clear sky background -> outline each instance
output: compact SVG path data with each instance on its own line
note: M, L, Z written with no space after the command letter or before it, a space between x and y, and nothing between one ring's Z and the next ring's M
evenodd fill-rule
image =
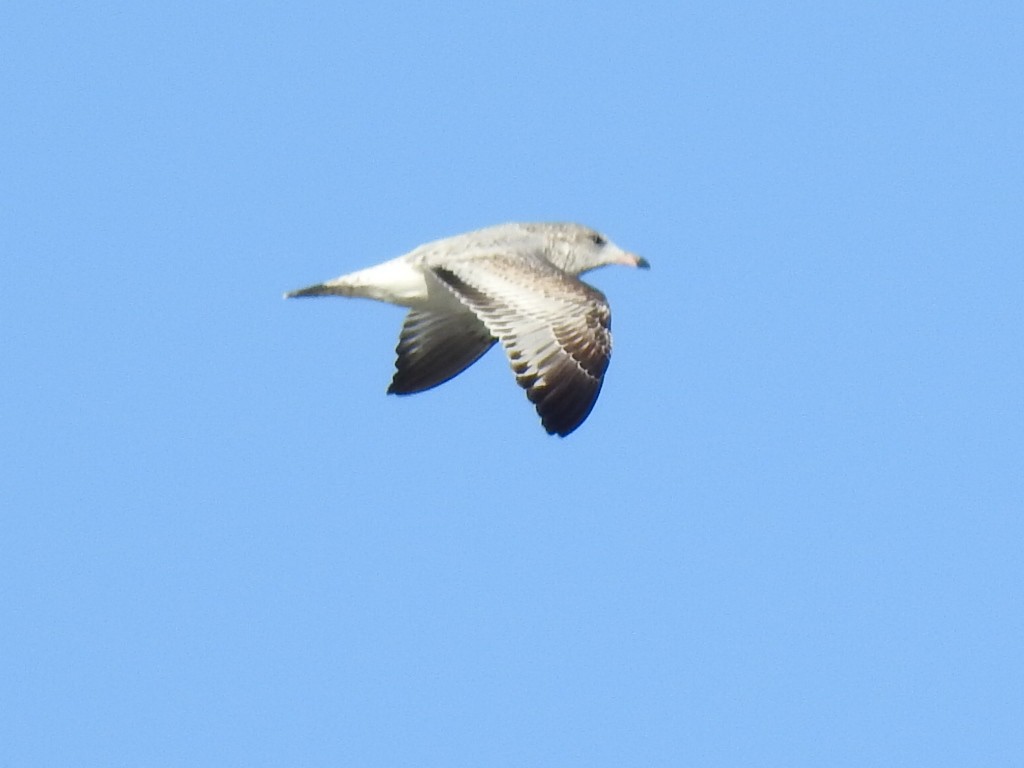
M1024 8L1018 2L250 4L10 2L0 23L0 430L0 766L823 766L1020 765L1024 743ZM385 397L402 311L379 303L327 299L283 302L281 293L398 255L424 241L510 220L580 220L651 260L650 273L611 267L588 276L612 303L616 348L600 401L584 427L565 440L548 437L497 349L445 387L410 398Z

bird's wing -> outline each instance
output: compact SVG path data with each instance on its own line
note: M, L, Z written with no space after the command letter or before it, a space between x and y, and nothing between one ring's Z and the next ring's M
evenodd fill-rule
M602 293L542 260L492 254L489 258L460 259L431 267L435 275L468 307L479 317L491 335L501 341L519 383L527 392L548 432L564 436L576 429L588 416L599 394L611 354L610 309Z
M463 371L483 355L497 341L476 315L464 309L460 311L434 311L412 310L406 316L397 348L396 371L388 390L388 394L411 394L429 389L447 381Z

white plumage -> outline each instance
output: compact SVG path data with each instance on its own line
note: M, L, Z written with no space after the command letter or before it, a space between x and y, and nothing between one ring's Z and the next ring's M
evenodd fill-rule
M613 263L648 268L647 260L622 250L592 229L577 224L513 223L483 229L426 244L390 261L286 294L291 297L332 295L369 298L410 308L397 347L396 373L387 392L408 395L440 385L470 366L496 342L501 341L520 385L525 388L549 433L566 436L587 418L598 396L611 353L610 309L603 294L577 278L584 272Z

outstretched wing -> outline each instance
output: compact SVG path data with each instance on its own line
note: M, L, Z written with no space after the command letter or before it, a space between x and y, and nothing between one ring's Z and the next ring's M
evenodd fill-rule
M525 388L548 433L564 436L576 429L590 413L599 394L611 355L610 308L602 293L542 260L495 255L485 259L458 260L445 266L432 266L433 272L483 322L490 334L501 341L520 385Z
M411 310L405 318L397 348L396 371L388 390L388 394L411 394L429 389L447 381L463 371L483 355L497 341L476 315L464 309L460 311L433 311Z

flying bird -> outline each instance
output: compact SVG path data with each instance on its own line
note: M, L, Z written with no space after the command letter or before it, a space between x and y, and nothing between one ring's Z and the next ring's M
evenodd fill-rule
M409 308L397 346L396 371L387 393L403 395L421 392L444 383L470 366L500 340L518 381L535 407L547 432L564 437L574 431L589 415L599 394L611 355L610 309L605 295L579 279L580 274L612 263L649 269L646 259L622 250L594 229L571 223L508 223L426 243L404 255L375 266L285 294L285 298L319 296L364 297Z

